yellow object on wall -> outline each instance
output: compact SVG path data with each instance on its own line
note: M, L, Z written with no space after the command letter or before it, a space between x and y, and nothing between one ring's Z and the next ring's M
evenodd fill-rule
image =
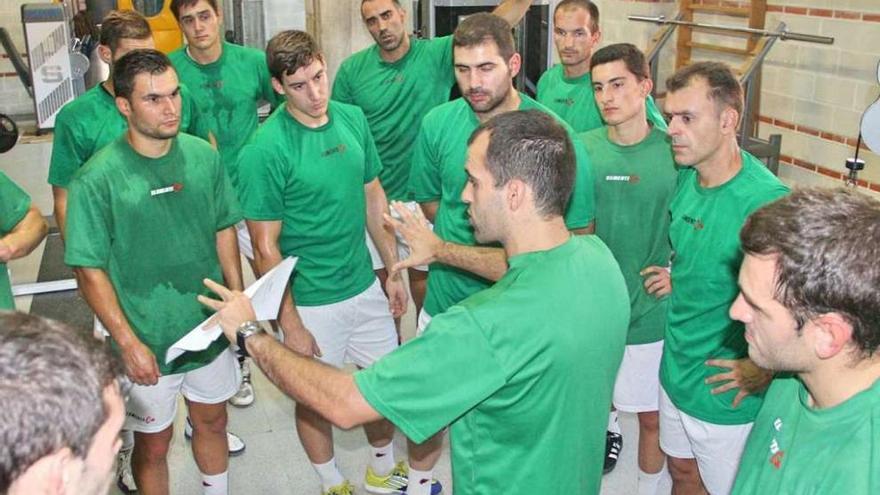
M183 45L183 37L176 20L170 9L171 0L118 0L117 7L121 10L136 10L145 16L152 30L156 48L167 54Z

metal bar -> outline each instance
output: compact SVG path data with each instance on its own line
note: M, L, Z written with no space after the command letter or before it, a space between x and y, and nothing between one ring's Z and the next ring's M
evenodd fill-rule
M662 25L678 25L717 30L778 38L784 40L792 40L825 44L834 44L834 38L786 31L779 32L736 26L711 24L667 19L664 15L652 17L648 16L630 15L628 19L634 21L645 22L649 22Z
M19 296L40 294L64 291L73 290L77 289L77 281L74 279L65 279L62 280L24 284L20 284L12 286L12 292L14 296Z

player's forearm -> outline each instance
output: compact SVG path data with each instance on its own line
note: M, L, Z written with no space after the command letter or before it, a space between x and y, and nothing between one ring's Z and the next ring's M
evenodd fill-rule
M531 4L531 0L506 0L494 9L492 13L506 20L511 27L516 26L524 16Z
M373 187L367 186L367 209L366 222L367 230L373 242L376 247L385 266L388 270L390 275L391 267L398 262L396 240L393 233L386 229L383 216L389 212L386 197L381 187Z
M263 372L278 388L298 402L307 406L318 412L338 427L346 429L382 418L364 399L354 382L353 376L313 359L301 356L282 345L270 336L265 334L251 337L246 342L247 350Z
M119 304L118 299L109 277L102 269L78 267L74 269L80 292L92 310L120 347L125 348L132 344L140 342L138 338L133 331Z
M496 281L503 277L508 268L506 254L502 248L478 246L466 246L444 241L442 248L436 252L436 260L441 263L455 267L475 274L492 281Z
M216 247L219 261L223 274L225 285L229 288L235 290L243 290L243 285L240 256L238 247L237 234L234 225L216 233Z
M419 206L426 218L432 223L434 223L437 212L439 205L440 204L436 201L429 202L419 203Z
M3 236L0 240L8 249L4 249L5 254L1 257L3 262L20 258L30 253L45 237L48 231L48 225L38 210L32 206L21 221L7 235Z

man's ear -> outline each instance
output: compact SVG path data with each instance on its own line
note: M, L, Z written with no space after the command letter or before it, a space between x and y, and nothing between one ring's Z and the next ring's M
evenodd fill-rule
M97 48L100 59L105 63L112 66L112 52L109 46L101 44L99 44Z
M820 359L830 359L851 348L855 344L852 339L853 330L851 325L848 320L838 313L827 313L818 316L811 321L815 328L815 352Z

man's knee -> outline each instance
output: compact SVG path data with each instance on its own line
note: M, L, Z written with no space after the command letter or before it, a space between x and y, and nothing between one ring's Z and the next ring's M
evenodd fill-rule
M638 413L638 418L640 431L647 433L651 433L655 434L659 433L659 413L655 411L653 412Z
M695 459L685 459L672 457L668 457L668 464L670 473L674 481L679 482L700 482L699 470L698 465Z
M134 458L146 463L152 464L165 463L172 436L172 428L170 427L165 430L155 433L135 433L135 443Z
M190 417L194 430L220 434L226 431L228 418L225 403L213 404L215 405L199 404L189 404L189 409Z

